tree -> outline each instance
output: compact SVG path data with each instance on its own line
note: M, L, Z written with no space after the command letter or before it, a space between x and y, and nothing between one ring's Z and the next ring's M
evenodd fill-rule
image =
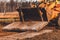
M4 3L4 15L6 12L6 0Z
M14 9L14 3L15 5L14 0L10 0L10 11L13 11Z

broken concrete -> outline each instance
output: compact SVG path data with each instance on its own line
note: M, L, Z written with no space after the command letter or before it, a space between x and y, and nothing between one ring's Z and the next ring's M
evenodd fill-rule
M8 25L4 27L3 26L3 30L18 30L16 29L23 30L29 30L38 31L44 28L48 23L49 22L25 22L24 24L20 22L15 22L13 23Z

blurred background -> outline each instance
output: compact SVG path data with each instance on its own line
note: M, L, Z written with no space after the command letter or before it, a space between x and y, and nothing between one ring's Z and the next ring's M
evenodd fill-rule
M13 22L21 20L19 18L19 14L16 9L20 7L20 6L26 8L24 7L31 7L31 5L34 5L39 4L44 1L46 3L52 1L52 2L57 0L0 0L0 22ZM60 3L60 2L59 1L59 3ZM22 5L23 6L21 6L21 5Z
M36 2L37 1L39 3L42 1L48 2L46 1L50 2L48 1L54 1L56 0L0 0L0 12L11 12L16 11L16 10L21 4L22 1L22 6L25 7L30 7L30 3L35 4Z

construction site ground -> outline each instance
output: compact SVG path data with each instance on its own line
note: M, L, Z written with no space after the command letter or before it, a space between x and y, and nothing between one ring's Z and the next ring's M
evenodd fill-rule
M47 26L38 32L33 32L33 31L31 32L31 31L26 31L26 32L4 32L4 31L2 31L3 25L0 25L0 40L60 40L60 29L56 29L55 26ZM47 32L44 33L44 32L41 31L47 31ZM35 36L32 36L32 34L34 34ZM48 32L48 30L50 30L50 32ZM30 37L29 34L31 34ZM53 31L51 31L52 29ZM24 38L25 36L26 38ZM31 33L33 33L31 34ZM28 35L26 36L26 35Z

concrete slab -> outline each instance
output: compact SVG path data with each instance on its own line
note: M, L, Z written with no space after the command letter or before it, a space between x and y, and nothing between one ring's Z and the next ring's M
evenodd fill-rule
M44 28L48 23L49 22L25 22L24 24L20 22L15 22L13 23L8 25L4 27L3 26L3 30L18 30L16 29L23 30L31 30L38 31Z

